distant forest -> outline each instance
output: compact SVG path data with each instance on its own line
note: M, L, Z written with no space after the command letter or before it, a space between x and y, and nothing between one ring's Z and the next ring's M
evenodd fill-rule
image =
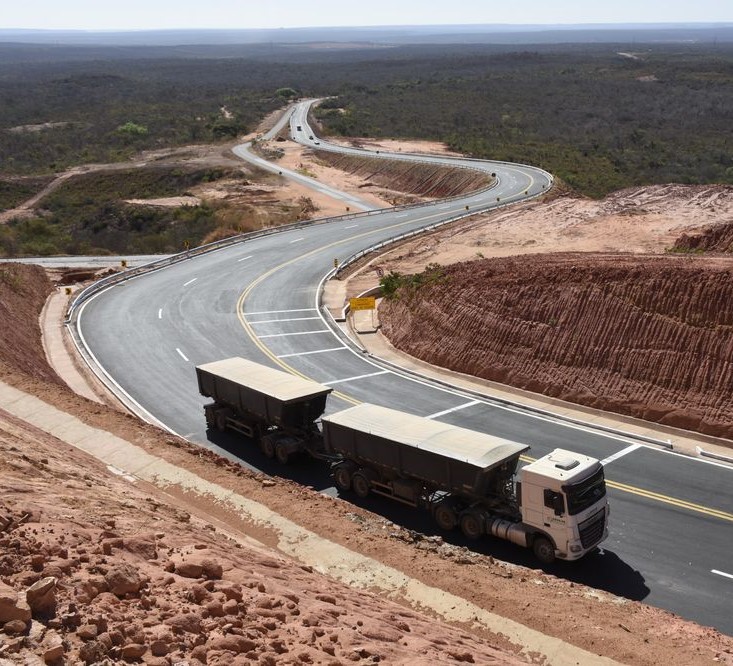
M233 138L253 127L266 113L284 104L278 90L291 87L304 96L333 96L318 114L327 132L353 136L430 138L444 141L453 149L479 157L526 162L545 167L582 193L595 197L624 186L672 181L690 183L733 182L733 45L655 44L506 46L418 46L322 49L299 46L106 48L0 45L0 174L44 175L79 163L122 160L143 149ZM51 122L47 129L11 129ZM226 107L232 117L224 117L220 107Z

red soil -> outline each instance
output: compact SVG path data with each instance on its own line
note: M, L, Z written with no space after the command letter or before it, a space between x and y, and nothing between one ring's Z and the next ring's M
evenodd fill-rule
M416 289L402 288L395 299L384 301L379 311L385 335L399 348L424 361L483 378L594 407L722 437L733 438L733 404L730 399L733 382L733 261L682 257L652 257L564 254L482 260L443 267L441 278Z

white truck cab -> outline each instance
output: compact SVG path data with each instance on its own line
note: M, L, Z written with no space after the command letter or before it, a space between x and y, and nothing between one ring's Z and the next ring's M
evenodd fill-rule
M554 557L567 560L575 560L592 550L608 536L608 524L609 508L602 464L595 458L562 449L556 449L550 453L520 469L518 475L517 492L524 526L536 531L536 537L548 550L547 540L554 549L554 553L546 552L548 562ZM535 553L542 559L542 555L535 546Z

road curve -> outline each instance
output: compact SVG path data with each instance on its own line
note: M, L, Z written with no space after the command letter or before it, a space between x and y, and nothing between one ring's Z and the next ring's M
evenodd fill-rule
M140 411L187 438L265 472L282 474L326 492L334 492L326 470L317 464L278 468L242 439L206 431L193 368L198 364L236 355L283 367L335 388L330 412L364 400L529 443L537 458L559 445L606 460L612 507L611 536L601 553L573 564L559 563L551 568L552 573L632 599L640 599L733 634L733 569L730 563L730 546L733 541L733 469L664 452L627 438L569 424L422 379L405 376L352 349L332 329L318 302L319 286L335 262L375 243L467 213L541 194L551 183L551 177L539 169L518 165L399 154L398 158L455 164L497 173L497 183L489 190L425 206L383 211L261 237L199 256L135 278L101 292L81 306L77 328L98 365L115 385L139 405ZM365 505L407 526L426 532L435 531L425 515L372 497ZM305 106L297 106L289 119L291 133L304 143L319 141L319 148L353 152L318 139L308 125ZM504 542L487 539L471 547L494 556L532 565L530 553ZM450 539L463 543L459 534Z

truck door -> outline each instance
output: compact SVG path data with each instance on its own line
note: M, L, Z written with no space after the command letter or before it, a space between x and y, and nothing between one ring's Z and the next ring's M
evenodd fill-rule
M544 527L553 538L557 547L561 550L565 550L568 537L566 533L566 527L567 509L564 494L560 491L555 491L548 489L543 489L543 508L542 510Z

